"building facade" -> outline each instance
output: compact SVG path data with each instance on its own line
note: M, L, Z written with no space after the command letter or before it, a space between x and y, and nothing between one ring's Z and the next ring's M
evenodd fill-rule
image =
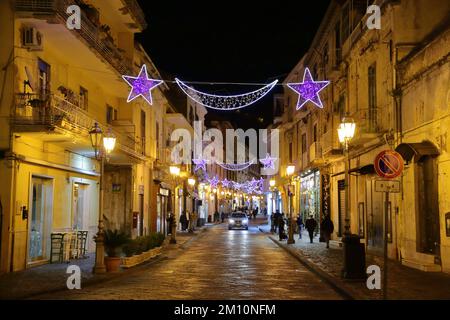
M449 271L447 219L448 205L446 200L447 170L447 156L445 146L445 125L448 114L448 27L449 3L444 1L373 1L381 10L381 29L369 30L366 26L367 16L367 1L332 1L308 52L286 78L285 83L302 82L305 68L309 68L314 80L330 80L330 85L320 93L324 108L320 109L309 103L296 112L297 93L285 88L283 111L278 126L281 130L281 165L277 185L281 188L294 183L293 211L305 216L313 215L319 223L325 215L330 214L335 226L334 244L339 246L345 228L345 199L349 191L350 231L359 235L368 252L379 254L383 251L383 218L385 205L383 194L375 190L375 181L379 179L374 170L374 161L377 154L384 150L397 150L405 160L406 168L401 178L401 193L391 195L388 205L388 250L390 258L399 260L404 264L424 270ZM356 124L356 132L349 146L349 189L345 187L345 157L338 139L337 129L344 116L353 118ZM286 177L285 169L288 164L296 165L296 173L293 178ZM283 199L284 207L288 207L289 201L285 191Z

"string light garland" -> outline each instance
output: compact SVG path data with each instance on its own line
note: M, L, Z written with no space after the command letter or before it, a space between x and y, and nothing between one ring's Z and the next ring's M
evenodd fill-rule
M239 164L228 164L216 162L216 164L223 168L224 169L230 171L239 171L244 170L251 166L253 163L254 165L255 160L251 160L251 161Z
M199 91L189 86L184 82L176 78L175 80L178 85L183 92L193 100L198 103L208 108L219 110L234 110L246 107L253 104L261 99L270 92L273 88L278 82L278 79L269 84L257 90L248 93L237 95L214 95Z
M314 81L311 75L309 68L306 67L304 73L303 82L299 83L288 83L287 86L294 91L299 95L296 107L296 111L300 109L309 101L315 104L318 108L323 108L322 102L320 98L319 92L329 85L330 81Z

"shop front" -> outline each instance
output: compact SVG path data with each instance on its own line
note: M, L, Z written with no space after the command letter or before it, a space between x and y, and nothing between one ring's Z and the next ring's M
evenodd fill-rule
M304 222L311 216L317 221L319 226L321 221L320 207L320 192L320 171L316 169L317 170L309 170L302 174L300 180L300 214Z

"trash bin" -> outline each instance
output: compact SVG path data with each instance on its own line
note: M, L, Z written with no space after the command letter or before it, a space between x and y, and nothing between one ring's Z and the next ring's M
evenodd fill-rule
M344 261L343 276L344 279L365 280L367 276L366 274L365 249L364 244L360 242L360 236L352 234L353 235L344 236L342 240L343 244Z

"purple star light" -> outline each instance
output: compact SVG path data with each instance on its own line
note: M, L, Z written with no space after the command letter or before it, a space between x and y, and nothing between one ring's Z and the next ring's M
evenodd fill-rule
M151 90L164 82L161 80L151 79L148 77L147 68L145 63L141 68L139 75L135 77L123 75L122 77L132 88L127 99L127 103L131 101L140 96L141 96L152 106L152 99Z
M296 109L297 110L301 109L308 101L310 101L320 108L323 108L323 105L319 95L319 92L325 88L331 81L313 81L309 68L305 68L304 76L303 78L303 82L299 83L288 83L287 86L300 95L299 96L297 104Z
M200 169L203 169L201 170L206 171L206 165L208 162L208 160L200 158L198 159L192 159L193 163L194 161L195 167L194 172L196 172Z
M217 188L218 182L219 184L219 178L218 180L217 176L215 176L211 179L208 179L209 184L210 182L211 188Z
M278 158L271 157L268 153L264 159L260 159L260 161L264 166L263 170L264 169L275 169L275 165L274 163L277 159Z
M225 188L229 188L232 182L228 180L225 178L225 179L221 181L223 187Z

